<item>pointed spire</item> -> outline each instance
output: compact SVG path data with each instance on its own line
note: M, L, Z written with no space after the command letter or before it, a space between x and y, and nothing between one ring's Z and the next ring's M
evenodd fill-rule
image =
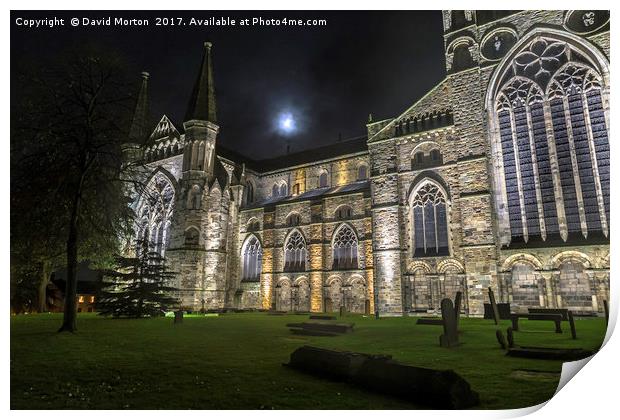
M196 120L208 121L213 123L217 123L216 112L216 106L212 59L211 54L212 43L205 41L203 58L200 69L189 103L185 119L185 121Z
M149 113L148 92L148 85L149 72L141 72L142 81L137 100L135 109L128 136L130 141L138 143L142 143L148 136Z

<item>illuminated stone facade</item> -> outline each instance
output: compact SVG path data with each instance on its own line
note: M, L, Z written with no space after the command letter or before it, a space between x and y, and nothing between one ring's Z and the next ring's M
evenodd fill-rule
M183 134L164 116L144 146L133 144L133 158L148 162L147 191L162 190L162 181L169 182L167 199L135 201L136 210L148 220L137 228L138 235L149 234L176 270L183 306L189 309L253 308L286 311L336 311L342 306L351 312L393 315L438 310L440 299L464 292L463 310L470 315L482 315L487 287L492 287L501 301L510 302L516 311L535 306L568 308L581 312L600 312L609 292L609 13L604 11L443 11L447 77L397 118L367 123L368 137L266 161L254 161L218 146L210 49L208 45ZM174 195L171 213L167 211L171 191Z

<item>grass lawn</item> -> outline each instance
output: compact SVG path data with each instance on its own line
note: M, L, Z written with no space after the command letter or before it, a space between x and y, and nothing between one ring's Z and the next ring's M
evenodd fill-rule
M386 318L378 320L356 316L345 317L346 321L355 322L355 332L337 337L303 337L291 335L284 324L308 319L301 315L271 316L264 313L244 313L210 317L187 317L181 325L174 325L171 318L128 320L105 319L91 314L79 315L77 334L55 333L61 322L61 314L23 315L11 316L11 409L18 409L282 409L413 409L422 407L360 390L346 384L318 379L283 367L291 352L301 345L308 344L334 349L393 355L395 359L416 366L454 370L465 378L481 396L481 408L494 409L527 407L547 400L555 393L562 362L530 360L506 357L495 339L495 326L491 320L461 319L461 346L452 350L439 347L441 327L416 325L415 318ZM514 333L517 344L599 349L605 334L604 318L576 320L578 340L571 340L568 322L563 322L564 334L554 334L552 322L520 321L521 332ZM509 321L502 321L502 330L510 325ZM523 370L546 372L542 374L523 372Z

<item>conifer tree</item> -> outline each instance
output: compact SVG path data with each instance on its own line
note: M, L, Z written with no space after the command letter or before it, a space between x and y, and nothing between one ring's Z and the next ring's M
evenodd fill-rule
M150 249L148 240L144 239L138 242L135 256L129 257L119 255L115 258L117 269L105 271L103 283L97 302L97 309L100 315L118 317L138 318L158 315L177 306L180 301L172 295L177 289L168 285L175 273L168 271L165 258L158 253Z

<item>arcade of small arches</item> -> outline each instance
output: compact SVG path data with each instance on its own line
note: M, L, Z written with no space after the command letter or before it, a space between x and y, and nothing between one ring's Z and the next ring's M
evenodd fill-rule
M564 308L579 312L596 312L601 309L602 301L609 299L609 269L595 266L586 254L576 251L564 251L550 257L544 262L539 258L531 254L525 253L514 254L507 258L501 265L498 282L498 286L500 297L511 304L516 310L532 307Z

